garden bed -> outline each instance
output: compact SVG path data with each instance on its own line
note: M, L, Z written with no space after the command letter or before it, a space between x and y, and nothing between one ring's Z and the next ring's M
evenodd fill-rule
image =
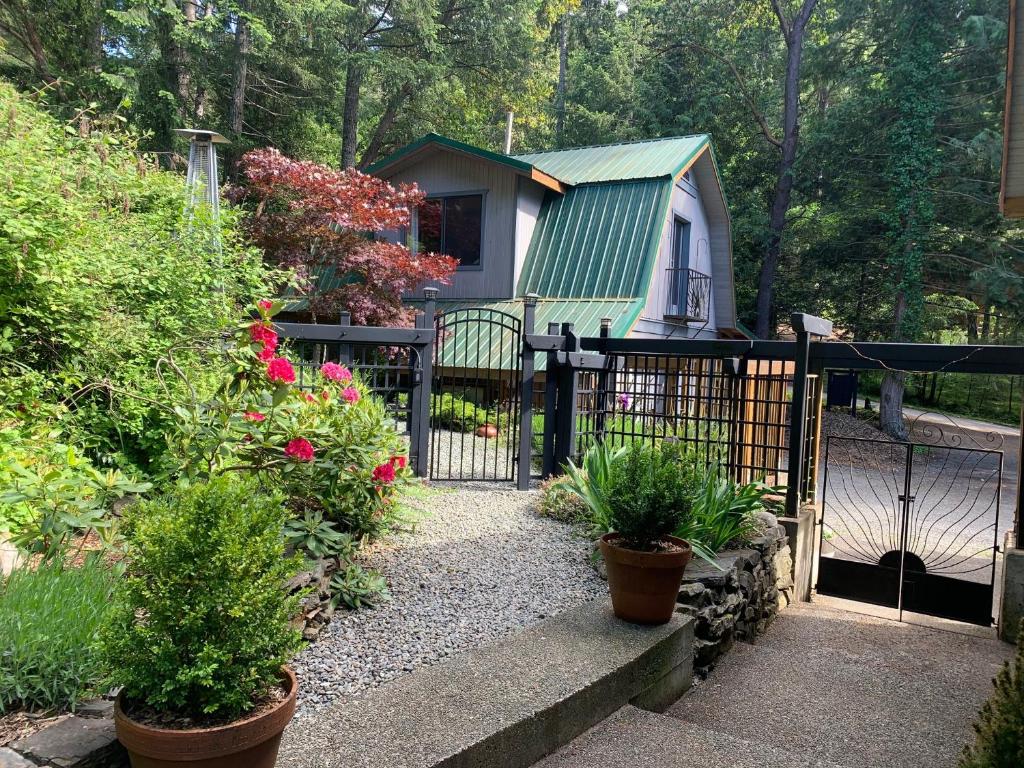
M467 485L437 487L417 503L423 515L413 529L392 535L362 551L361 562L382 572L389 584L391 598L376 607L355 612L339 610L316 642L307 647L293 662L300 681L300 716L343 697L377 686L420 667L513 632L606 593L606 587L589 563L590 543L564 524L537 517L532 510L538 499L537 493Z

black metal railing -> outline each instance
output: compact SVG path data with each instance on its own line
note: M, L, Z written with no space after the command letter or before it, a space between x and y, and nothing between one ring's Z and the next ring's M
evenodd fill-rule
M711 277L694 269L686 268L667 268L666 273L666 284L668 288L668 295L665 310L665 317L690 322L707 323L709 318L711 291Z

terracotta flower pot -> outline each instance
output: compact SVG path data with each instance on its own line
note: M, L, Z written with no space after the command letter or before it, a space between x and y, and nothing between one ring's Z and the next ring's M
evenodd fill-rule
M488 438L494 438L498 436L499 432L498 427L492 424L484 424L476 429L475 433L477 437Z
M646 552L628 549L617 545L618 533L610 533L601 537L599 546L606 564L608 581L615 615L624 620L641 624L663 624L670 620L675 609L680 583L686 566L692 556L692 549L686 541L672 536L665 536L664 540L679 547L679 551L665 552Z
M133 768L255 768L273 768L277 760L279 745L284 730L292 718L296 705L297 681L291 669L285 666L284 672L287 697L271 709L224 726L181 730L168 729L148 726L135 722L123 712L121 695L115 703L115 724L118 738L128 752Z

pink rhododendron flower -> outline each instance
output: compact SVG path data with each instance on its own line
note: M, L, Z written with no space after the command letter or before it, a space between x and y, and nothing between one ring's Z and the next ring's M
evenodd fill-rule
M405 469L407 462L407 458L404 456L398 455L400 456L392 456L388 462L393 466L397 466L398 469Z
M263 362L268 362L273 359L276 353L276 349L266 344L258 354L258 359Z
M306 402L311 403L316 403L317 401L315 397L310 393L307 392L302 394Z
M371 477L375 484L389 484L395 480L396 474L394 465L390 462L376 466L373 471Z
M341 396L347 403L352 404L357 403L360 399L360 395L357 389L353 387L347 387L341 391Z
M248 411L243 414L243 420L251 422L263 422L266 418L265 414L263 414L257 411Z
M261 310L268 311L272 308L272 300L265 299L257 301L257 305Z
M352 377L352 372L347 368L334 362L327 362L322 365L320 371L322 376L327 379L332 381L341 382L351 381Z
M290 362L285 358L274 358L268 362L267 375L269 380L274 383L285 384L290 384L295 382L295 372Z
M253 342L261 342L267 345L276 346L278 342L278 337L276 331L266 323L258 322L249 326L249 334Z
M303 438L295 438L288 442L285 448L285 454L290 457L298 461L308 462L313 460L314 456L314 450L312 444L307 440Z

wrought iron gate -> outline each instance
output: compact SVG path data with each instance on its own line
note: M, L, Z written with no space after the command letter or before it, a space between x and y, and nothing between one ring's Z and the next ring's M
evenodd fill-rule
M826 447L817 592L897 608L901 617L904 610L984 625L992 624L994 588L1003 451L957 445L889 442L882 440L832 436L826 440Z
M439 314L435 320L436 327L431 402L430 437L430 479L459 480L515 481L517 476L522 352L522 321L514 315L488 308L460 308Z

